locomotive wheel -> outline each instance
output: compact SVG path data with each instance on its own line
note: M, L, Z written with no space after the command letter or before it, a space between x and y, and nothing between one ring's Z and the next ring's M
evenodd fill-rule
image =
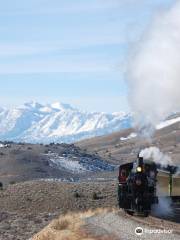
M145 216L143 217L148 217L149 216L149 212L147 211L145 211L143 215Z
M118 186L118 202L119 208L124 208L125 207L126 199L126 193L124 189L124 187L120 186Z
M134 212L130 210L125 210L126 213L132 216L134 215Z

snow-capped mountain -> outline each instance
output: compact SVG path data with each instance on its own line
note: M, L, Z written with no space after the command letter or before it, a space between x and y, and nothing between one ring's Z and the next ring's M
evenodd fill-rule
M20 141L37 143L38 142L46 143L53 142L64 142L68 143L81 140L87 138L104 135L110 133L123 129L128 128L132 126L132 118L131 114L119 113L112 113L112 114L97 112L87 112L81 111L69 105L58 102L51 104L45 105L35 102L30 102L18 107L11 109L0 108L0 140L5 140Z

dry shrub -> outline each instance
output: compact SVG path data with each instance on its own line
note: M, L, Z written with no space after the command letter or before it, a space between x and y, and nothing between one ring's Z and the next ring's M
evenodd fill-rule
M97 209L95 210L89 210L85 212L77 213L73 213L62 216L61 216L57 219L54 220L46 227L39 233L35 235L32 239L33 240L109 240L109 239L113 240L115 238L111 238L104 236L95 238L95 237L90 236L83 228L84 223L84 219L100 214L104 214L110 211L114 211L111 209Z
M59 231L63 230L68 229L69 224L70 226L70 221L69 223L68 219L56 219L58 220L54 220L52 223L51 228L53 228L55 230Z

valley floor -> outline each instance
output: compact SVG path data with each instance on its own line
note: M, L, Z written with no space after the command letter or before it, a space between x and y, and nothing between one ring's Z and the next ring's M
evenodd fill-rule
M116 192L116 181L108 182L68 183L53 182L37 181L30 181L28 182L20 183L9 185L7 189L0 192L0 240L27 240L49 223L53 219L58 216L66 213L70 211L72 212L83 211L90 209L94 209L102 207L117 207Z

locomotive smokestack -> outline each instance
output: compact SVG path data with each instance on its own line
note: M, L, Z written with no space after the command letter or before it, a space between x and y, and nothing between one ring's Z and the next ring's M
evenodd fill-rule
M136 172L142 172L144 163L143 157L141 157L138 153L137 159L135 163Z
M141 157L139 152L138 154L137 159L137 166L138 166L142 167L144 163L144 160L142 156Z
M142 167L144 163L143 157L140 157L139 155L138 160L138 166Z

